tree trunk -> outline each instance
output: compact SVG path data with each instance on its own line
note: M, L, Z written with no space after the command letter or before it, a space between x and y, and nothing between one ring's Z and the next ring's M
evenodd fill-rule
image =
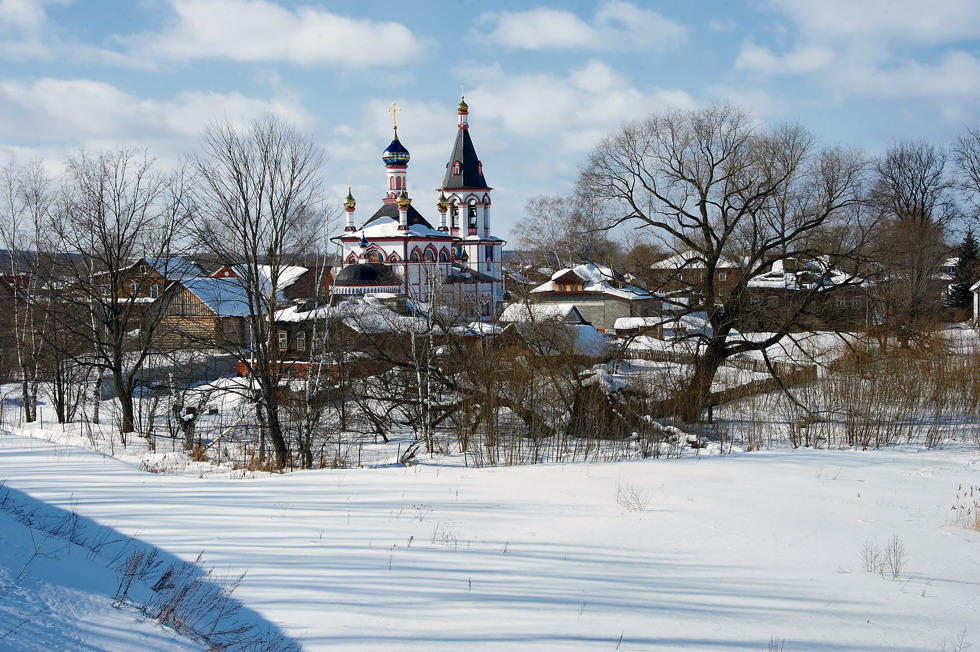
M689 382L675 398L675 406L674 413L682 421L688 423L694 423L700 420L704 412L711 405L711 386L714 378L725 357L723 349L726 338L715 335L710 341L704 354L696 359L694 372Z
M278 403L275 394L275 387L268 387L264 386L262 390L266 421L269 436L275 456L275 469L281 470L287 467L289 454L279 417Z
M115 391L120 404L121 413L120 428L120 433L123 435L135 431L135 419L133 391L132 386L127 384L120 374L113 373L113 382Z

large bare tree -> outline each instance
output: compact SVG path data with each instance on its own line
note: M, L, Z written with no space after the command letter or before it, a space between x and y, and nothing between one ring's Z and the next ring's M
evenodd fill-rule
M121 434L136 430L134 397L140 373L157 343L155 336L160 325L159 314L147 309L151 279L132 269L140 258L156 261L157 271L166 277L169 264L179 252L181 226L187 219L184 201L187 180L181 172L171 175L154 171L153 161L141 150L122 149L96 154L80 152L67 157L63 203L51 226L67 255L56 257L55 275L61 278L58 317L64 336L49 341L55 347L71 341L71 348L64 351L81 364L89 365L110 377L121 412L119 427Z
M247 301L247 318L251 326L251 339L247 350L235 349L241 363L249 367L263 427L273 447L275 468L283 469L289 464L289 449L280 418L279 386L282 379L275 314L281 295L284 268L297 258L308 252L326 228L321 196L320 169L323 161L320 148L310 139L273 116L241 126L228 122L213 123L205 133L202 151L194 160L197 173L195 234L196 246L206 248L226 264L235 266L236 278L230 282L238 283Z
M645 227L668 250L684 253L704 270L689 293L691 300L685 309L703 313L711 327L691 336L699 343L694 369L672 406L677 416L688 421L697 420L710 403L711 384L722 362L735 354L771 347L800 325L801 319L820 293L858 281L852 258L864 236L853 208L860 205L864 164L859 155L838 149L819 151L809 133L794 125L765 130L754 128L746 111L723 104L696 110L663 112L629 124L599 143L583 171L583 183L596 199L605 202L615 218L613 224L628 223ZM735 328L749 304L748 280L768 270L775 261L794 259L820 260L826 276L844 269L851 274L832 285L817 277L808 290L802 288L791 310L779 312L768 336L751 340L736 334ZM718 286L715 270L733 260L741 271L723 294Z
M880 282L876 284L876 298L886 332L895 335L904 347L927 333L938 319L944 304L945 283L940 277L944 261L950 256L951 250L946 244L946 228L959 215L955 201L955 180L947 173L947 153L942 147L923 141L901 141L888 148L875 164L875 177L872 200L881 217L875 238L875 258L879 267Z

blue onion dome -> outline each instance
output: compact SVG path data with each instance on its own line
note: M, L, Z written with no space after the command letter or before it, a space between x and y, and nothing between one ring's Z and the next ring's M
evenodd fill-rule
M387 148L384 150L382 158L386 165L407 165L410 159L410 153L399 141L397 135L397 129L395 129L394 138Z

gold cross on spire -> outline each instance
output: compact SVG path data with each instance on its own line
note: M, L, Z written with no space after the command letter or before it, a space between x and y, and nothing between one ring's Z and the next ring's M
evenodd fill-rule
M395 103L397 102L392 102L391 108L387 109L388 112L392 114L393 124L394 128L397 129L397 113L402 109Z

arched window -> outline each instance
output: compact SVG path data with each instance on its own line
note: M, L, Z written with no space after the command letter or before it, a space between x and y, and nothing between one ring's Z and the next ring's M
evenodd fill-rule
M468 227L472 229L477 228L477 208L475 199L469 199L467 215L468 219Z
M430 247L425 250L424 254L424 258L426 262L435 262L436 258L436 251Z
M459 227L459 212L458 205L454 200L450 207L450 224L451 228L455 229Z
M439 261L442 262L449 262L449 258L447 250L444 248L440 250L439 255Z
M384 255L380 250L376 249L369 249L366 255L368 262L373 263L382 263L384 260Z
M410 259L413 262L420 262L420 258L419 251L418 249L414 249L411 254Z
M484 174L483 173L482 161L478 161L476 165L477 167L477 173L480 175Z
M460 175L461 173L461 163L458 161L454 161L452 165L451 175Z
M399 261L399 259L398 254L393 252L388 257L388 262L391 263L395 263Z

